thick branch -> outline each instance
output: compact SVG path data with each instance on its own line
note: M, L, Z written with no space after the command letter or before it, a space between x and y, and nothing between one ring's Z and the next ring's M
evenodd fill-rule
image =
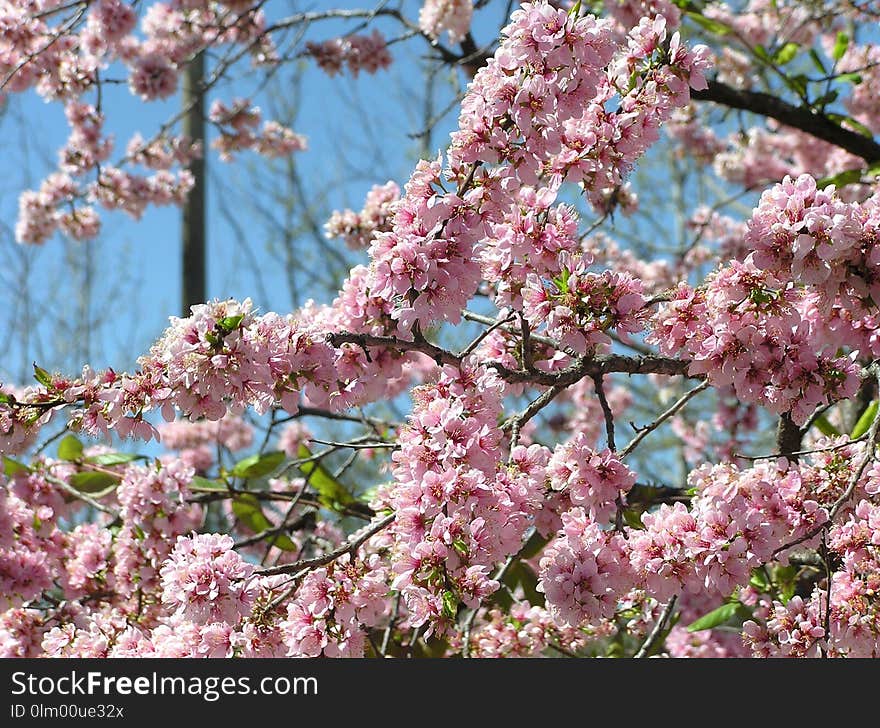
M691 96L694 100L711 101L728 107L752 112L778 121L786 125L800 130L860 157L869 163L880 161L880 145L874 139L841 127L826 117L807 108L795 106L775 96L761 92L737 89L717 81L709 81L707 90L691 90Z
M777 448L780 454L795 462L798 460L797 454L801 449L802 438L805 433L793 422L790 414L786 413L780 416L777 431Z
M327 339L332 346L337 348L347 343L357 345L367 351L367 347L384 347L401 351L415 351L425 354L435 360L438 365L450 364L458 367L461 363L461 358L450 352L423 339L416 341L407 341L387 336L379 336L346 332L328 334Z
M686 375L689 361L654 355L632 357L618 354L609 354L590 357L583 357L567 368L554 373L511 370L498 363L490 362L489 365L496 369L502 378L511 382L531 383L552 386L557 385L568 386L587 376L595 377L610 373Z
M514 382L566 387L588 376L594 377L611 373L683 375L687 373L688 361L663 356L647 355L634 357L617 354L585 356L578 359L570 366L557 372L550 373L534 370L512 370L496 362L488 362L487 365L497 370L500 376L510 382ZM370 347L384 347L401 351L417 351L425 354L440 364L461 365L462 357L423 339L408 341L389 336L379 336L347 332L327 334L327 341L336 348L344 344L355 344L366 350Z

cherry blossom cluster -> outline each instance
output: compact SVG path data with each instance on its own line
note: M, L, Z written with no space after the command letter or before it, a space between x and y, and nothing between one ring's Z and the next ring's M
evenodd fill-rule
M498 285L499 305L519 305L522 286L529 273L559 275L559 253L576 251L576 218L567 206L552 207L562 181L581 182L592 191L600 207L637 158L656 137L655 129L674 107L688 102L688 84L702 88L708 59L704 48L688 51L674 33L665 52L657 49L667 38L663 18L637 26L623 45L616 44L611 23L590 16L574 17L547 4L526 4L514 13L494 57L477 73L466 94L448 155L451 172L459 187L455 192L442 192L441 161L420 162L396 208L389 232L376 235L369 251L372 262L367 283L372 295L392 301L401 334L442 320L457 322L461 308L475 291L481 271L474 263L474 253L481 255L483 274ZM612 112L606 109L609 101L633 78L638 80Z
M730 463L712 467L708 466L693 471L688 481L699 491L690 511L681 503L660 506L656 512L645 514L642 518L646 528L631 534L632 564L644 578L647 591L663 602L681 591L691 593L703 592L722 597L730 594L734 588L748 583L751 569L771 559L779 547L807 533L828 518L799 468L780 465L760 465L741 471Z
M470 653L473 657L488 658L537 657L554 648L564 650L569 653L576 653L582 650L594 639L607 635L607 629L587 629L573 628L565 624L556 622L547 609L524 601L514 603L507 612L494 608L487 613L485 622L473 630L470 636Z
M267 157L283 157L308 148L305 137L274 121L267 121L258 130L262 117L260 108L251 106L249 101L237 98L230 107L218 100L213 103L209 112L209 120L219 129L219 136L212 141L212 147L218 150L221 160L230 161L234 158L234 153L246 150L253 150Z
M288 649L287 655L301 657L363 657L366 639L366 630L380 623L390 608L387 564L374 552L364 559L343 559L328 568L318 568L307 574L297 592L297 596L288 604L285 618L277 626Z
M240 303L230 300L195 306L187 319L172 317L171 326L139 362L141 369L134 374L119 375L111 370L99 374L87 369L81 379L52 378L42 390L29 393L32 402L62 405L78 402L82 407L71 415L71 426L92 435L106 435L112 427L123 437L132 435L147 440L159 434L143 416L147 410L159 408L167 421L174 420L177 409L191 419L219 420L228 413L240 414L248 405L263 413L275 403L295 413L302 393L318 406L327 403L330 389L337 386L333 349L317 334L291 317L281 317L276 314L256 315L249 300ZM5 402L0 409L10 410L4 445L5 450L22 441L21 429L28 430L33 424L31 410L24 402Z
M425 0L419 14L419 29L429 37L436 41L445 31L450 43L455 44L461 42L469 32L474 8L472 0Z
M44 539L40 537L42 519L39 514L46 518L47 526L51 523L52 509L46 505L35 508L5 486L0 493L0 504L2 511L0 518L0 583L3 608L17 607L29 601L51 586L53 574L51 556L58 554L58 547L47 552L43 544Z
M249 613L254 603L256 586L252 579L254 567L243 560L240 555L232 550L233 540L229 535L203 534L190 538L180 536L160 571L162 586L162 601L175 615L183 617L193 622L222 622L237 623L241 617Z
M641 281L627 274L608 271L600 274L588 272L585 259L581 258L572 264L572 270L565 268L560 276L548 284L533 274L528 277L523 295L526 306L526 317L535 328L546 322L546 332L564 346L582 354L612 343L607 332L613 330L625 335L640 332L644 327L642 312L645 305Z
M161 566L172 550L175 538L188 533L200 526L203 516L200 507L187 503L193 471L178 461L158 469L142 466L130 466L126 471L116 492L123 524L115 539L113 572L114 588L122 597L136 597L138 592L151 591L158 588Z
M618 499L624 497L634 484L637 477L608 450L595 453L589 446L589 438L583 433L579 433L556 448L547 465L546 474L551 489L559 491L566 490L572 504L582 508L591 520L599 522L607 521L615 512Z
M623 606L623 596L637 588L663 604L675 596L693 600L698 596L720 600L748 585L753 569L772 561L786 545L816 533L828 520L828 509L845 490L857 457L858 446L824 451L806 464L762 463L742 470L729 463L698 468L688 478L696 493L689 508L679 502L642 515L643 529L604 529L611 510L606 508L599 520L593 518L579 505L562 513L562 526L541 556L540 587L546 593L548 606L569 625L596 624L613 617ZM878 492L876 467L865 474L857 488L862 497ZM556 467L555 454L546 468L552 484ZM609 478L614 482L626 469L619 465ZM869 513L869 507L864 500L856 513ZM864 527L860 533L871 535L871 528ZM831 534L839 534L840 526L833 526Z
M519 550L531 516L539 505L548 450L538 445L514 447L508 464L499 463L501 434L497 424L501 409L501 388L490 373L481 374L469 364L460 369L445 368L438 383L414 389L415 407L411 419L399 435L400 450L393 454L395 485L386 494L388 504L397 515L392 530L394 541L392 567L395 574L394 587L402 593L414 625L430 620L441 627L455 618L460 601L473 609L499 585L491 576L494 564Z
M695 290L684 284L676 290L672 301L657 312L649 339L665 353L674 354L683 350L691 361L689 372L706 376L713 386L732 386L738 397L747 402L758 403L777 413L790 412L795 422L803 423L818 405L852 396L858 387L860 368L851 358L838 356L836 346L825 350L816 345L808 316L801 311L805 299L802 291L767 271L759 269L754 262L759 252L741 262L733 261L710 276L706 286Z
M396 203L400 197L400 190L396 182L390 181L382 185L374 185L367 194L362 211L358 212L348 209L341 211L334 211L330 218L324 225L325 233L328 238L341 238L350 249L362 249L370 246L374 233L389 231Z
M441 163L439 158L432 162L420 161L405 187L403 196L396 205L390 232L375 234L369 250L371 265L365 282L371 295L393 303L392 317L398 321L400 333L411 332L414 326L426 327L436 322L446 320L457 324L462 310L475 291L480 280L480 268L474 257L474 248L479 238L480 225L477 213L457 193L441 193L436 186L441 183Z
M540 561L540 578L539 589L544 592L550 609L563 623L578 626L610 619L617 610L620 599L637 585L638 577L629 559L626 539L620 531L604 529L580 507L575 507L562 515L562 527L557 536L544 551Z
M389 67L393 60L387 48L384 36L377 30L373 30L371 34L356 34L332 39L319 43L309 41L306 45L306 54L314 59L318 66L331 77L340 72L345 68L356 78L362 70L370 75Z
M789 177L765 191L748 224L744 242L755 252L753 258L755 265L785 280L790 279L802 282L813 288L827 306L838 300L844 307L858 310L866 307L865 301L880 300L876 270L880 255L876 244L880 222L877 197L873 197L861 205L840 201L833 186L822 190L817 189L816 180L810 175L802 175L795 180Z

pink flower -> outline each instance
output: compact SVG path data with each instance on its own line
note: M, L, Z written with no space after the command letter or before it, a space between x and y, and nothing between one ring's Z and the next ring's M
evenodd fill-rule
M255 569L232 550L233 541L228 535L203 534L188 538L180 536L170 555L161 568L162 594L163 603L180 615L198 623L213 621L225 622L233 625L249 613L255 598L255 586L251 578Z

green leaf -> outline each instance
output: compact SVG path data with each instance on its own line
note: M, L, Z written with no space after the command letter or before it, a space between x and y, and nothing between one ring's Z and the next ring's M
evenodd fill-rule
M3 464L3 469L6 476L10 477L20 472L30 472L31 470L28 466L13 459L7 456L2 456Z
M568 283L571 273L564 265L559 275L553 279L553 282L561 294L567 294L569 289ZM632 90L633 85L629 90Z
M344 486L325 468L320 463L313 461L300 463L299 468L307 480L308 484L319 494L319 501L324 505L335 510L340 510L347 506L357 502L349 490ZM305 444L300 444L297 453L299 459L305 459L311 457L312 453Z
M847 185L857 183L861 181L864 171L861 169L850 169L831 176L823 178L817 181L817 189L823 189L830 185L835 185L838 189Z
M459 601L457 596L450 590L443 591L442 600L442 612L444 616L450 619L454 619L457 613Z
M781 65L785 65L793 60L797 55L801 47L797 43L789 42L785 44L774 54L773 59L776 64Z
M244 317L244 315L237 315L235 316L229 316L219 320L216 326L228 334L238 328Z
M817 107L823 108L829 104L833 103L839 96L839 92L835 89L831 89L828 93L824 94L818 98L812 104Z
M233 512L240 522L256 534L274 528L272 524L262 511L259 500L252 494L241 494L235 496L232 505ZM295 551L299 549L285 533L279 533L272 536L267 536L266 540L285 551Z
M829 437L836 437L841 435L840 431L832 424L830 422L825 415L821 415L815 419L814 425L821 433Z
M735 616L741 606L739 602L728 602L699 618L687 626L687 632L696 632L711 629L727 622Z
M774 571L774 581L778 587L780 600L783 604L787 604L796 593L797 587L798 568L794 566L779 566Z
M856 72L850 72L841 74L835 77L837 81L847 83L851 83L854 85L858 85L863 82L863 78L861 74Z
M61 441L58 446L57 455L60 460L71 461L76 461L81 459L83 454L83 445L81 441L73 435L67 435Z
M33 365L34 369L34 377L36 381L46 387L50 387L52 382L52 375L46 370L39 366L34 361Z
M228 489L227 485L223 482L202 477L203 476L195 476L192 480L189 486L189 490L196 492L227 491Z
M836 40L831 55L835 61L839 61L845 54L848 48L850 42L850 38L848 34L840 30L837 35Z
M1 392L0 393L0 404L8 404L15 401L15 399L13 395Z
M824 76L827 74L827 70L821 58L817 52L814 48L809 48L809 55L814 64L819 72Z
M856 439L868 432L877 415L880 402L874 400L864 411L856 423L850 436L852 439Z
M129 453L104 453L98 455L87 457L85 462L102 466L114 466L128 463L146 458L146 456Z
M708 18L695 11L687 10L686 14L688 18L710 32L722 36L731 33L731 28L725 24L713 19Z
M572 17L578 17L581 10L582 4L582 0L577 0L568 12L568 15Z
M749 583L752 587L763 593L770 593L771 585L763 568L757 568L752 571Z
M805 74L798 74L790 77L785 76L785 81L788 86L797 93L800 97L805 98L807 97L807 86L810 80Z
M628 508L623 511L623 518L625 523L631 528L638 530L644 530L645 527L641 519L641 514L632 508Z
M524 560L528 560L534 558L537 554L541 552L548 542L548 539L544 537L539 533L535 531L522 548L519 554L520 558Z
M767 62L771 62L771 58L768 52L762 45L758 44L753 49L756 56L762 60Z
M868 138L873 138L873 134L870 129L860 122L851 117L840 115L827 114L828 117L831 118L839 123L850 127L857 132Z
M106 473L94 471L85 471L74 474L70 479L70 485L77 490L84 493L95 495L103 495L109 492L119 484L121 478Z
M272 451L262 455L256 454L245 458L236 463L231 472L233 476L244 478L256 478L268 475L277 469L284 461L287 455L282 451Z

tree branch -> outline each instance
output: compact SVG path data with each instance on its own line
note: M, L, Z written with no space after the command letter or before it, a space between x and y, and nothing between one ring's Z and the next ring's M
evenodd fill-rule
M806 108L795 106L775 96L762 92L737 89L715 80L710 80L706 90L691 90L692 99L700 101L711 101L728 107L752 112L759 115L774 119L787 126L797 129L829 143L862 158L869 163L880 161L880 145L874 139L841 127L823 115Z
M780 416L777 431L777 448L780 454L786 457L795 463L798 459L798 453L801 449L804 432L793 421L789 413L785 413Z
M639 659L650 656L651 651L659 639L671 615L677 600L677 596L673 596L663 610L661 614L647 638L638 651L634 654L634 658Z
M389 525L394 521L396 514L392 513L375 522L358 533L351 539L335 550L324 555L310 559L301 560L295 563L282 565L260 569L256 572L262 576L294 573L296 577L311 569L328 564L346 554L354 553L364 543L371 537Z

